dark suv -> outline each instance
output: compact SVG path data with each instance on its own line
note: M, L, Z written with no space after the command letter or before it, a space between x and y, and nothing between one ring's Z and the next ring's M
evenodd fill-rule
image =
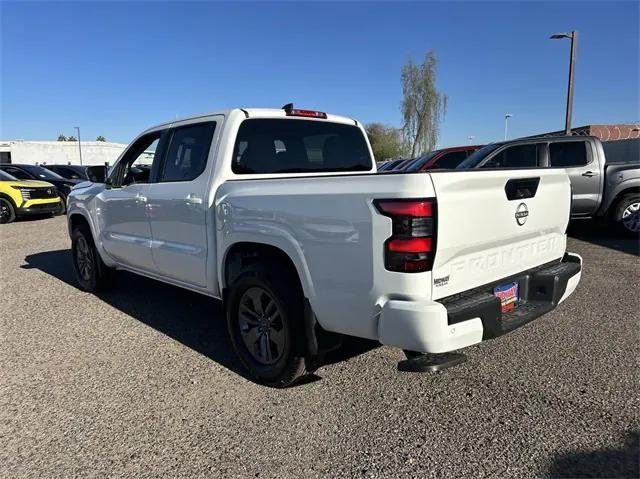
M43 167L67 179L78 180L85 180L89 181L89 178L87 174L87 166L79 165L50 165L46 164L48 165L43 165Z

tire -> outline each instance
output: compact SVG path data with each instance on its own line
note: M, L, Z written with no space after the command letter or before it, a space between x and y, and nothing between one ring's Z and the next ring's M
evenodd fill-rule
M113 269L106 266L100 257L93 240L90 230L85 226L80 226L73 230L72 235L72 259L77 281L81 289L90 292L95 293L109 289L112 285L114 273Z
M282 388L291 386L307 373L305 345L303 327L303 293L295 275L277 262L262 262L249 265L240 273L231 286L226 305L227 324L232 344L239 358L254 379L258 382L269 386Z
M12 203L8 199L4 198L0 198L0 224L7 224L12 222L16 219L15 209Z
M57 214L58 215L65 215L66 213L66 203L67 199L65 195L59 193L59 196L61 201L61 205L60 210Z
M403 352L406 358L409 359L413 359L424 355L424 353L420 352L403 349Z
M627 236L634 237L640 236L640 193L630 193L622 197L616 204L611 213L611 222L618 232Z

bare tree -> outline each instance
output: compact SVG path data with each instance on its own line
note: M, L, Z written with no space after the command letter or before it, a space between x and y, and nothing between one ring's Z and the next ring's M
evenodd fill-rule
M404 99L401 108L404 122L403 133L412 157L435 148L438 140L440 122L446 113L447 103L447 96L436 89L436 81L437 59L434 51L429 51L425 56L424 62L418 66L411 59L403 66L401 78Z

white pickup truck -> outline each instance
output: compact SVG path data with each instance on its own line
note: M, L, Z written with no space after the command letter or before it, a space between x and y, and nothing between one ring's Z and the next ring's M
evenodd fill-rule
M344 335L368 338L404 349L409 357L454 351L509 332L556 307L574 291L581 277L581 257L565 252L571 195L569 180L563 169L441 171L425 174L376 175L371 149L362 125L356 120L287 106L282 109L235 109L163 124L147 130L137 137L119 158L103 183L85 183L74 188L68 199L68 221L74 267L81 287L90 292L108 287L115 269L126 270L223 300L232 344L243 363L258 381L275 386L287 386L318 365L317 359Z

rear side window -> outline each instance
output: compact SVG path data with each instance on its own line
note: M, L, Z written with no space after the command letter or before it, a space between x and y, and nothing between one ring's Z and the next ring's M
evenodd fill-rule
M59 174L65 178L72 179L80 179L81 177L77 172L70 168L61 167L57 167L52 169L55 173Z
M232 169L236 174L304 172L367 171L372 168L372 160L362 131L355 126L333 123L307 120L255 119L247 119L240 126L233 154Z
M583 166L587 164L586 142L573 142L565 142L551 143L549 146L550 166L555 167L570 167Z
M506 148L488 161L483 167L486 168L518 168L537 167L537 144L525 144L523 145L516 145Z
M206 122L177 128L173 131L170 144L164 162L162 173L159 180L163 182L182 181L190 181L198 177L205 169L212 138L215 128L215 122Z
M466 159L468 155L466 151L459 151L457 152L452 152L444 154L443 156L436 160L435 164L431 168L451 169L455 169L460 163Z

